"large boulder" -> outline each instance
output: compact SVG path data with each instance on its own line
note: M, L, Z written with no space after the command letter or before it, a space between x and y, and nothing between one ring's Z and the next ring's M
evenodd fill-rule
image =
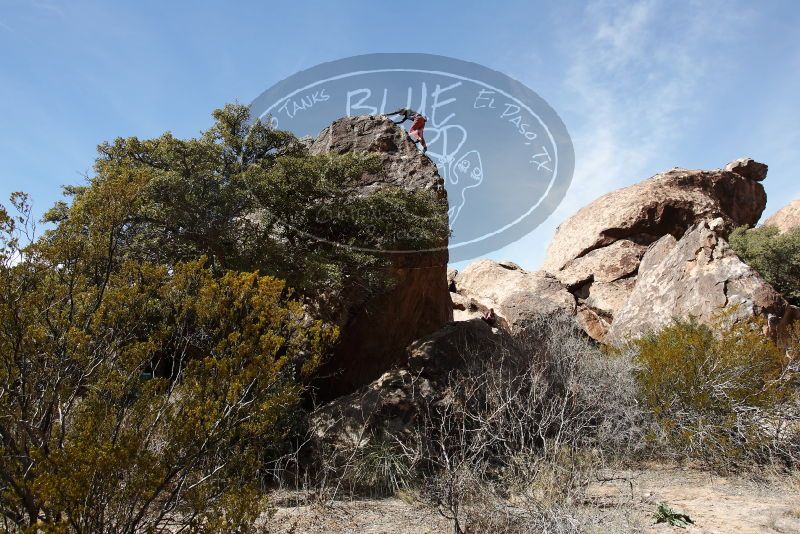
M324 364L318 386L319 397L324 400L348 393L376 379L393 366L404 363L408 344L437 330L452 319L452 305L447 286L447 235L442 235L439 250L424 252L394 253L389 255L391 285L377 294L366 292L357 287L347 288L339 302L329 303L331 320L340 327L340 337L332 357ZM412 191L428 191L438 202L444 215L448 208L444 183L433 162L419 151L402 128L385 118L368 116L356 116L339 119L323 130L309 145L313 154L364 152L376 154L382 164L380 172L362 175L353 186L366 196L382 188L396 186Z
M411 140L405 130L385 117L367 116L342 117L324 129L310 144L310 150L313 154L363 152L376 153L383 163L382 173L374 174L366 174L361 177L359 185L365 193L387 185L395 185L411 191L429 190L446 205L447 198L444 180L438 173L435 163L421 152Z
M551 275L542 271L528 272L512 262L499 262L483 259L469 265L456 275L455 279L458 296L454 295L453 302L458 306L466 306L466 311L479 312L483 313L492 307L498 318L498 324L513 334L521 333L529 323L542 315L549 315L562 311L575 314L575 298L560 281Z
M782 317L786 308L786 302L758 273L739 259L722 236L726 223L721 217L710 221L703 221L693 226L679 239L667 234L651 246L642 258L635 285L625 303L615 315L606 341L618 342L630 337L637 337L670 324L673 318L693 318L702 323L711 324L717 321L732 322L756 315Z
M764 221L763 225L766 226L772 225L777 227L782 234L793 228L800 227L800 199L797 199L780 209Z
M760 182L766 176L767 166L746 157L728 164L725 168L707 171L675 168L634 185L607 194L587 205L561 224L549 246L542 268L564 284L576 296L578 321L593 338L603 342L609 328L634 287L642 258L650 245L666 235L679 240L689 227L705 219L722 219L721 235L726 235L732 228L744 224L752 225L758 220L766 204L766 195Z
M491 361L517 360L521 357L518 345L501 329L493 329L480 319L450 323L431 335L410 345L406 364L385 373L376 380L354 392L335 399L313 412L310 419L312 432L317 450L323 454L327 446L335 450L349 451L366 445L377 436L388 435L398 437L411 430L425 407L442 399L446 393L446 385L452 373L467 372L471 367Z
M753 225L757 222L766 204L766 194L762 185L757 181L732 170L691 170L675 168L632 186L611 192L590 203L560 225L549 247L542 268L556 275L569 266L576 270L575 263L593 251L607 247L620 240L627 240L640 245L648 245L668 233L679 239L690 226L702 220L721 217L728 228L744 224Z

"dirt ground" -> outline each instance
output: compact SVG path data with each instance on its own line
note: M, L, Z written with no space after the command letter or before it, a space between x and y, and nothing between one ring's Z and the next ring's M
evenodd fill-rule
M731 533L800 533L800 475L788 476L771 476L726 478L691 469L654 467L644 470L613 473L612 476L627 479L595 484L589 490L598 503L617 504L635 512L631 516L640 521L644 532ZM695 523L684 530L664 524L654 525L652 518L658 504L664 502L677 511L688 514Z
M577 508L590 532L615 533L632 532L655 533L681 532L688 533L800 533L800 473L793 476L723 477L687 468L652 466L644 469L603 472L589 489L587 503ZM412 497L339 501L328 505L304 504L297 494L286 493L274 503L278 506L277 513L267 522L275 533L359 533L428 534L453 532L450 524L435 512L414 501ZM688 514L695 523L685 529L654 523L653 516L658 504L664 502L676 511Z

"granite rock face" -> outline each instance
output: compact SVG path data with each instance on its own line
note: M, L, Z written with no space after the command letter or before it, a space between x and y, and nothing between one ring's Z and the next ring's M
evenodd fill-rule
M657 330L669 324L675 318L694 318L702 323L709 324L719 320L732 322L756 315L781 317L786 309L786 302L757 272L740 260L720 234L725 222L720 218L709 221L702 221L691 228L678 241L670 235L664 236L651 246L643 257L635 285L625 303L616 314L607 337L609 341L616 342Z
M560 225L548 248L547 255L542 267L557 276L570 265L574 271L584 257L593 251L603 249L622 239L646 246L668 233L678 238L692 225L704 219L722 218L728 228L744 224L755 225L767 203L763 186L755 180L729 170L691 170L675 168L629 187L609 193L590 203Z
M541 271L529 272L510 262L497 262L490 260L479 260L465 267L455 278L459 296L454 298L454 302L459 301L461 306L466 306L466 311L472 309L483 313L491 308L496 312L498 325L516 335L524 330L526 325L541 315L547 315L562 311L575 314L575 299L561 282L551 275Z
M757 181L762 181L767 177L768 167L766 164L754 161L752 158L740 158L728 163L723 170L736 173L746 178Z
M723 222L719 232L723 237L735 227L744 224L752 225L758 220L766 204L766 195L760 181L766 177L767 166L746 157L728 164L724 169L708 170L691 170L676 168L659 174L635 185L609 193L590 203L560 225L549 247L542 268L563 283L576 296L578 320L593 338L603 341L615 317L635 285L643 255L649 246L665 236L680 239L689 227L701 221L720 218Z

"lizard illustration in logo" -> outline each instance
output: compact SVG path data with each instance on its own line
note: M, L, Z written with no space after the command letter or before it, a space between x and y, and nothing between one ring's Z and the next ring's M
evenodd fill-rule
M471 150L458 157L467 140L467 131L463 126L455 124L430 128L431 134L429 156L435 161L446 181L448 192L448 197L451 205L448 211L450 227L454 226L455 222L466 203L466 190L478 187L483 181L483 166L479 151Z
M458 186L454 189L459 193L460 198L453 199L448 214L451 227L452 227L466 203L466 193L468 189L476 188L483 182L484 172L482 161L479 151L475 150L470 150L453 162L446 173L448 182L453 185Z

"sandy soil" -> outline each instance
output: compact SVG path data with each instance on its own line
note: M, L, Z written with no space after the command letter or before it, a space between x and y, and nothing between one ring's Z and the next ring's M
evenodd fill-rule
M774 476L754 478L726 478L690 469L670 468L652 468L645 470L614 473L628 480L594 484L589 491L600 503L607 501L629 507L637 511L640 519L646 522L646 532L729 533L800 533L800 475L778 477ZM696 524L685 529L671 527L665 524L653 525L650 519L660 501L666 503L673 509L688 514Z
M633 532L656 533L678 532L691 533L800 533L800 475L751 478L726 478L695 470L682 468L648 467L647 469L605 472L599 478L608 479L591 484L588 501L579 508L579 514L588 520L590 532L614 533ZM295 499L285 494L276 514L268 521L276 533L366 533L427 534L452 532L449 523L435 513L409 498L391 498L342 501L326 506L315 504L290 504ZM683 529L663 524L655 525L652 517L661 501L675 510L688 514L696 524Z

